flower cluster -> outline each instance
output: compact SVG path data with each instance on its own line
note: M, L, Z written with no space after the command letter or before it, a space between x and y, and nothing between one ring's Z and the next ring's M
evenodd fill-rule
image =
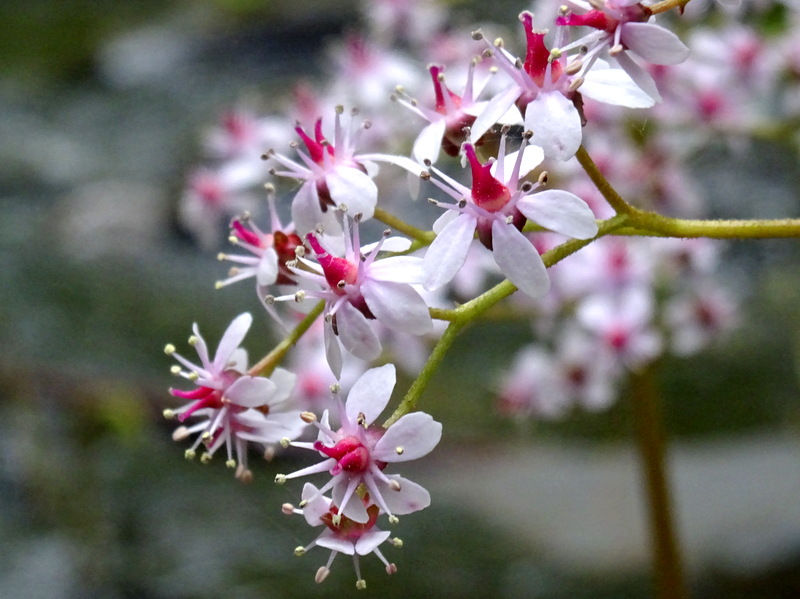
M192 458L202 444L204 462L224 445L238 478L248 480L247 444L311 450L321 461L275 479L282 484L307 475L327 476L318 486L306 482L299 503L282 507L324 531L298 554L317 546L331 549L330 559L316 572L317 583L325 579L338 552L354 557L358 588L365 587L357 557L373 552L391 574L397 570L378 547L393 542L388 525L431 504L428 491L394 470L429 453L440 441L443 426L415 405L429 374L422 376L383 426L376 422L389 403L399 367L412 377L441 363L441 354L429 350L449 321L461 326L511 294L508 304L532 339L511 358L499 380L487 377L487 395L494 384L500 412L518 417L564 417L576 404L596 411L610 406L626 377L669 353L684 357L707 347L736 323L737 300L715 279L721 248L707 239L646 239L661 232L632 224L631 215L707 216L702 190L692 184L686 158L709 131L729 141L747 124L764 118L759 104L738 101L750 82L767 82L788 113L800 108L776 82L797 76L796 43L785 38L782 62L741 30L726 30L724 48L714 47L697 27L685 43L663 25L659 7L632 0L572 0L547 21L527 10L520 13L519 43L487 38L493 24L469 32L448 28L444 8L433 2L364 1L372 30L332 49L331 84L318 90L298 85L285 112L260 118L242 108L227 115L206 142L217 166L193 173L180 210L184 224L207 246L219 237L219 219L227 221L230 242L243 252L218 254L233 266L217 288L254 279L258 303L287 338L250 371L241 344L253 319L246 313L234 319L212 359L196 327L190 340L201 361L195 364L166 347L179 364L174 371L196 387L170 393L190 402L165 414L180 421L175 440L198 435L185 455ZM255 190L266 183L266 202L253 202ZM261 226L258 204L266 204L269 224ZM611 192L597 180L615 182Z

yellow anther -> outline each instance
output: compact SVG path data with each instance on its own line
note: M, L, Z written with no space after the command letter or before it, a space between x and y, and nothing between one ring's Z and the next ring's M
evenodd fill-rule
M195 458L196 454L194 450L192 449L187 449L184 454L185 459L189 460L193 460Z
M304 555L306 552L304 547L300 546L299 546L294 549L294 555L299 557Z
M275 477L275 483L281 485L285 483L286 481L286 476L283 474L277 474Z
M226 467L232 469L236 468L237 465L235 460L231 459L230 459L226 461Z
M359 590L363 590L367 587L365 579L361 579L356 582L356 589Z
M166 419L173 419L175 416L174 411L170 409L164 409L162 413L163 417Z
M175 346L172 344L166 344L164 348L164 352L168 355L172 355L176 350Z
M402 455L404 451L404 448L401 446L397 446L395 449L395 450L398 455Z
M212 460L212 456L209 452L204 452L201 456L200 460L202 464L207 464Z
M193 346L197 344L199 342L199 338L197 336L193 335L189 337L188 342L189 344Z

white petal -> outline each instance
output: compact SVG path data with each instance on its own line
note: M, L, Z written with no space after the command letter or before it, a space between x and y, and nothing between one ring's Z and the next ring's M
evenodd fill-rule
M372 453L373 458L382 461L395 463L413 460L426 455L431 452L441 439L442 425L433 419L429 414L421 412L413 412L402 417L387 429L386 433L377 442Z
M356 168L348 167L337 167L334 171L326 175L325 179L332 199L337 206L346 205L349 215L354 216L361 213L363 220L372 219L377 200L377 188L374 182L365 174Z
M405 156L400 155L378 154L360 154L358 157L359 161L365 159L369 159L381 162L385 162L403 168L413 175L417 177L424 171L426 171L426 168L414 160Z
M339 506L342 515L356 522L365 523L369 521L369 515L362 501L357 492L351 492L350 496L347 501L346 505L342 505L348 489L352 484L352 489L358 486L360 480L354 479L344 479L345 481L340 484L336 484L331 493L333 504Z
M355 551L355 546L353 542L336 536L333 532L327 529L316 539L316 545L330 549L348 555L354 555Z
M686 60L690 53L689 48L683 44L676 34L658 25L651 23L629 22L622 25L621 38L622 44L649 62L661 65L673 65L678 64Z
M580 91L585 96L593 100L613 105L623 106L631 108L645 108L653 106L656 102L653 98L638 86L623 69L593 69L588 72Z
M272 375L270 376L270 380L275 383L276 391L273 397L270 405L274 406L288 399L296 384L297 379L297 375L283 368L276 368Z
M468 214L462 213L443 228L426 252L423 265L423 285L430 290L435 290L451 281L464 264L475 231L476 223L475 218Z
M581 143L582 137L582 129L580 116L573 103L558 91L544 93L539 93L537 97L527 105L525 113L525 127L533 132L532 143L543 148L545 157L564 161L575 155Z
M302 499L309 501L303 509L303 515L306 519L309 525L314 526L322 524L321 517L329 511L329 502L323 497L317 495L318 490L312 483L305 483L302 493ZM315 499L308 500L315 495Z
M470 137L473 142L477 142L482 135L502 119L507 112L514 104L521 92L518 86L514 85L490 99L471 127Z
M293 222L299 235L303 236L307 233L313 231L318 224L323 224L327 232L329 219L324 219L320 206L316 188L316 181L310 180L304 183L298 190L293 199L291 210Z
M544 159L544 153L541 147L534 145L527 145L525 148L520 169L518 175L520 179L522 178L535 168L539 166ZM506 155L503 161L503 167L504 181L508 182L513 171L519 151ZM495 162L491 167L490 171L492 175L496 177L497 170L499 162Z
M526 196L518 201L517 208L528 218L541 226L561 234L580 239L590 239L597 234L598 229L593 212L583 200L571 193L561 190L546 190Z
M341 349L337 338L333 331L332 323L325 322L323 330L326 359L331 370L337 380L341 377L342 365L342 358Z
M397 475L391 475L387 478L397 481L400 485L400 491L394 491L390 486L385 483L381 483L381 494L387 506L394 515L404 515L419 511L429 506L431 501L430 494L425 488L414 482Z
M423 335L432 331L432 322L426 302L409 284L386 281L367 280L360 288L369 308L377 320L394 330L415 335Z
M446 125L444 117L428 124L420 133L414 143L412 154L414 158L421 162L426 159L430 160L434 164L438 159L445 131Z
M252 317L250 313L243 313L235 318L227 328L218 346L213 363L213 367L216 372L224 370L233 353L241 344L249 329L252 323Z
M372 552L382 543L388 539L391 534L391 531L387 531L371 530L361 535L358 539L355 544L356 553L360 555L366 555Z
M661 101L661 97L659 93L655 82L649 74L624 51L614 57L618 63L638 86L646 93L650 96L657 102Z
M380 251L383 252L402 252L407 250L411 247L411 242L408 238L393 236L383 240ZM375 242L361 247L361 253L366 255L372 252L373 250L380 242Z
M505 276L521 291L534 298L542 297L549 289L549 278L545 267L540 256L530 240L521 233L515 227L495 220L492 226L493 256L495 261Z
M444 228L447 224L451 222L461 214L455 210L446 210L441 216L437 218L432 227L432 231L438 235Z
M278 272L278 256L274 248L267 248L265 251L258 264L256 278L258 285L267 286L276 283Z
M242 406L252 408L266 405L275 391L275 385L271 380L261 377L242 376L233 383L224 393L224 397L230 399L232 403Z
M349 302L345 302L336 312L338 336L346 350L355 356L364 360L372 360L378 357L381 351L381 344L367 318Z
M396 371L393 364L387 364L380 367L369 369L354 383L349 393L345 406L348 418L351 422L355 422L359 414L364 414L367 424L372 424L385 408L389 401L396 382Z
M415 256L395 256L388 258L377 260L370 266L369 273L369 278L379 281L390 281L399 283L418 284L422 282L423 274L423 259Z

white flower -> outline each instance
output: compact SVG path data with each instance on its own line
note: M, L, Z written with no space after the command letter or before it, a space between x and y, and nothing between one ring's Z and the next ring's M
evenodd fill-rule
M312 484L305 483L302 494L302 509L296 509L290 504L283 505L283 512L289 514L294 513L303 515L310 526L326 525L326 529L309 545L296 548L295 553L299 557L315 546L331 549L331 553L326 565L319 568L315 576L315 582L322 583L330 572L330 568L337 554L341 553L352 556L357 578L356 586L360 589L366 588L366 583L360 573L359 557L373 552L384 563L387 574L393 574L398 570L394 563L389 563L378 547L388 540L399 547L403 543L398 539L389 539L391 532L378 529L375 525L381 509L369 500L367 494L362 501L369 516L366 522L356 522L341 514L338 508Z
M307 153L297 149L301 162L295 161L270 149L266 156L282 165L287 170L274 170L272 174L296 179L303 182L292 203L292 218L298 231L303 234L311 231L321 224L330 232L338 229L338 223L331 208L347 209L352 214L361 214L363 219L371 219L377 202L377 188L372 179L377 173L377 165L368 159L360 159L355 153L359 132L370 125L367 121L358 129L345 129L341 122L342 107L338 105L336 112L334 137L331 142L323 135L321 118L317 120L312 138L299 124L296 129L307 149Z
M332 476L331 480L320 488L318 495L331 490L333 501L343 515L358 523L368 522L370 516L362 501L363 493L368 493L372 501L392 519L397 515L407 514L426 508L430 502L430 495L423 487L399 476L383 473L388 465L413 460L427 455L438 443L441 437L442 425L424 412L414 412L405 415L386 429L374 423L389 401L395 382L395 366L390 364L366 371L354 384L344 405L339 404L340 427L335 431L330 427L328 412L323 413L321 420L315 423L319 430L318 440L313 443L294 443L293 445L315 450L326 458L322 462L287 475L278 475L277 481L328 471Z
M602 102L637 108L653 106L654 100L638 89L634 82L620 70L606 69L594 79L575 75L577 63L567 63L567 53L556 49L551 52L544 45L545 32L533 29L533 14L526 11L520 14L520 20L524 23L528 46L524 61L515 58L498 43L497 47L490 46L495 62L513 81L512 85L492 98L473 124L471 135L476 140L496 123L515 104L523 115L525 129L533 132L533 143L543 148L545 157L564 161L574 156L581 144L583 119L579 89L589 97ZM558 32L557 48L564 33L561 27Z
M175 418L182 423L191 416L202 416L203 420L190 426L180 426L173 434L174 440L182 440L193 434L199 435L185 456L191 460L200 444L206 448L201 460L209 461L220 447L226 445L228 466L236 469L236 477L246 481L253 477L247 466L247 441L269 446L277 444L284 438L298 438L305 426L300 417L300 410L294 409L289 397L295 385L295 376L286 370L277 369L270 379L246 375L247 353L239 347L252 322L251 314L245 313L235 318L222 337L213 360L209 356L206 344L195 323L189 342L196 348L201 365L195 364L175 352L175 346L167 345L164 351L183 365L187 370L174 366L172 372L195 383L196 388L190 391L170 389L170 394L191 401L178 409L164 411L166 417Z
M381 351L381 343L370 322L375 319L391 329L415 335L423 335L433 331L427 303L411 285L421 283L422 259L409 256L397 256L375 260L381 250L400 251L408 249L410 241L399 238L384 238L376 244L360 247L357 220L352 235L345 231L345 257L334 256L312 232L305 239L316 255L318 263L298 257L299 264L291 269L298 277L317 285L318 289L304 290L293 295L277 297L273 301L301 300L307 297L324 299L326 303L325 336L326 355L330 366L337 378L341 373L342 359L339 341L353 355L364 360L376 359Z
M463 186L437 169L431 169L444 181L430 180L458 202L453 205L437 203L448 210L434 225L437 236L425 255L423 284L430 289L436 289L452 280L464 263L475 233L484 246L492 251L495 262L506 277L523 292L533 297L540 297L548 291L549 281L544 264L537 250L521 230L528 219L548 229L574 238L589 239L598 232L592 211L580 198L566 191L550 190L533 193L540 186L520 180L542 161L542 149L527 144L529 135L525 136L519 151L505 156L506 134L503 134L496 162L483 165L479 162L473 144L464 144L463 149L472 171L472 188Z

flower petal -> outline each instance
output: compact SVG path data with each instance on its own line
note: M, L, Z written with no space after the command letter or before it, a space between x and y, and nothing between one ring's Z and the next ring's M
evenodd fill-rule
M423 285L430 290L435 290L451 281L465 262L468 251L472 241L476 225L476 221L474 217L463 212L456 218L448 223L437 236L426 252L423 265Z
M414 143L413 147L412 156L417 160L421 162L426 159L430 160L434 164L438 159L446 126L445 119L442 118L430 123L422 129Z
M364 360L372 360L378 357L381 351L381 345L377 335L367 319L362 313L348 302L344 302L336 313L338 336L346 350L355 356Z
M534 298L542 297L549 289L549 278L543 262L539 254L529 239L512 226L497 220L492 224L493 256L495 261L505 276L521 291Z
M402 417L387 429L386 433L377 442L372 453L373 458L380 461L395 463L413 460L430 453L441 439L442 425L433 419L429 414L421 412L413 412Z
M243 313L235 318L228 327L219 343L213 364L213 369L217 372L222 372L226 367L234 351L240 346L252 323L252 317L250 313Z
M387 506L394 515L404 515L419 511L429 506L431 502L430 493L422 486L414 482L397 475L389 475L389 479L396 481L400 484L400 491L395 491L385 483L381 483L381 494Z
M432 331L432 322L426 302L411 285L386 281L367 280L360 288L370 310L378 321L394 330L415 335L424 335Z
M518 201L517 207L523 215L541 226L561 234L580 239L589 239L597 235L598 229L593 212L583 200L571 193L561 190L552 189L543 191L526 196Z
M269 379L262 377L241 376L225 392L224 397L228 399L233 403L237 405L250 408L254 408L266 405L270 400L276 389L276 385Z
M398 283L418 284L422 282L423 274L423 259L415 256L395 256L388 258L377 260L370 266L369 273L369 278L378 281L390 281Z
M580 116L573 103L561 93L557 91L539 93L535 99L527 105L525 112L525 128L533 132L531 143L542 147L545 157L564 161L575 155L581 143L582 137L582 128Z
M654 23L629 22L622 25L621 42L626 47L649 62L661 65L674 65L685 61L690 53L689 48L683 44L676 34Z
M349 214L353 216L360 213L364 221L372 218L376 204L378 191L374 182L365 174L356 168L339 166L332 172L327 174L325 178L331 197L337 206L346 205Z
M366 555L372 552L382 543L388 539L391 534L391 531L372 530L361 534L355 544L356 553L360 555Z
M354 383L348 395L345 408L348 419L352 422L356 422L359 414L363 414L368 425L373 423L387 405L396 382L396 372L394 364L387 364L380 367L369 369Z
M623 106L631 108L647 108L655 105L655 100L637 85L623 69L612 68L602 69L594 68L587 73L580 91L584 96L593 100L613 105Z

